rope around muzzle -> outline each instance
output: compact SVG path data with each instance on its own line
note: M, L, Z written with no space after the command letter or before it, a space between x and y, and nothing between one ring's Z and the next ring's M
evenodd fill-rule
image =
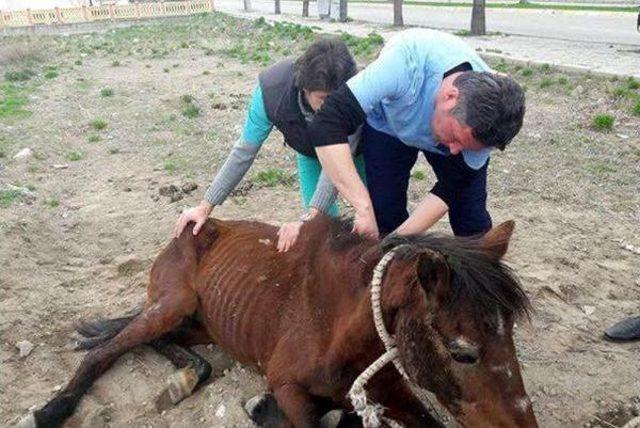
M406 245L401 245L387 252L378 263L374 269L371 285L371 303L375 327L379 336L387 351L357 377L350 389L348 395L355 412L361 417L365 428L373 428L380 427L383 421L392 428L401 427L397 422L383 416L384 409L381 405L369 402L365 390L365 386L370 379L391 361L405 380L409 381L407 374L400 362L396 345L395 338L388 333L384 324L381 303L381 291L382 279L387 266L398 250Z

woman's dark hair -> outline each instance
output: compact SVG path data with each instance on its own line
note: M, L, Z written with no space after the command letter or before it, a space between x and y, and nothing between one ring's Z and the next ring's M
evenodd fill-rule
M294 76L296 86L300 89L305 89L309 91L324 91L329 92L335 90L343 83L356 74L357 70L356 64L345 43L339 39L335 38L323 38L318 40L308 47L304 54L297 59L294 66Z

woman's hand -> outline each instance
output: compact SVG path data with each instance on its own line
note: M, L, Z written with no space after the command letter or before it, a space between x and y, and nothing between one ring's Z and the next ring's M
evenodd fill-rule
M289 222L283 224L278 232L278 238L279 236L277 247L278 252L285 252L289 250L295 243L299 235L300 229L304 223L301 221L297 221L295 222Z
M209 216L214 207L214 206L204 200L197 206L189 209L183 212L179 217L174 228L174 237L178 239L183 230L189 222L194 222L196 223L193 229L193 235L197 235L200 229Z

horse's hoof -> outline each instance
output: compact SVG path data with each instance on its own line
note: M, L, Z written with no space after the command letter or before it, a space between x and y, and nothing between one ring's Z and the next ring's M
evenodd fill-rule
M277 402L272 394L262 394L252 398L245 403L244 408L247 413L254 423L263 428L280 426L284 419L278 407Z
M156 400L156 408L160 411L165 410L173 405L177 404L192 393L199 381L197 373L190 365L173 373L167 380L167 386Z
M30 413L24 417L12 427L15 428L37 428L35 417L33 413Z
M320 428L362 428L362 424L360 419L357 415L348 413L344 410L337 409L328 412L322 417L319 424Z

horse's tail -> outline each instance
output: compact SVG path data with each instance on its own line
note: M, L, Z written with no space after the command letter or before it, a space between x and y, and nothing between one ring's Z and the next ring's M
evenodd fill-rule
M137 316L142 312L143 306L140 305L135 309L129 312L125 316L111 319L100 318L93 320L80 320L75 325L75 331L84 337L76 342L75 350L87 350L103 344L118 334L123 329Z

